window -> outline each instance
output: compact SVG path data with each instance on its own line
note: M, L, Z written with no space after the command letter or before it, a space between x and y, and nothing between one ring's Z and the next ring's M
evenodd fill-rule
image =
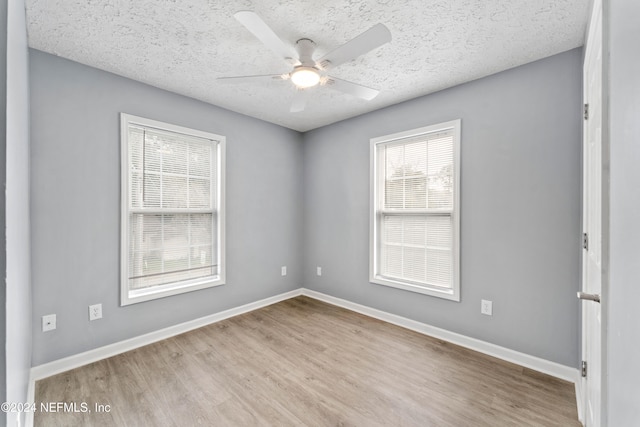
M224 169L225 137L121 113L121 189L122 209L121 232L121 304L126 305L223 284L225 280L224 223Z
M445 123L372 139L371 144L371 199L370 282L459 301L459 183L460 119Z

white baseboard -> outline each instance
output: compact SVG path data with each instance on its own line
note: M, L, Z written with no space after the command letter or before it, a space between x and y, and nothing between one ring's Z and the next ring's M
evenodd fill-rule
M483 341L393 314L338 298L315 291L303 288L302 295L344 308L393 324L470 349L516 364L574 383L578 374L577 369L543 359Z
M297 289L288 292L203 317L152 332L81 353L36 366L31 368L31 378L32 382L113 356L165 339L238 315L243 314L282 301L301 295L302 289Z
M396 325L510 362L571 382L575 384L579 416L581 412L582 393L580 377L577 369L506 348L393 314L304 288L291 291L173 326L57 360L40 365L31 368L28 390L28 402L35 402L35 381L101 360L226 319L301 295L306 296ZM26 413L26 427L33 426L33 413Z
M28 402L35 403L35 381L101 360L159 341L232 317L301 295L302 287L295 290L213 314L139 336L74 355L37 366L31 368L28 389ZM26 412L25 427L32 427L34 420L34 412Z
M32 382L131 350L204 326L298 296L303 295L375 318L427 335L440 339L532 369L577 384L578 370L573 368L453 332L393 314L304 288L294 290L261 300L149 333L30 368Z

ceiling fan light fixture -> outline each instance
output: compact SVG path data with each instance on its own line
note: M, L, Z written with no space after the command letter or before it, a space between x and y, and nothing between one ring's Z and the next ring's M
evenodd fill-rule
M299 66L294 69L290 76L291 80L297 87L302 89L312 87L317 85L320 81L320 75L317 69L313 67Z

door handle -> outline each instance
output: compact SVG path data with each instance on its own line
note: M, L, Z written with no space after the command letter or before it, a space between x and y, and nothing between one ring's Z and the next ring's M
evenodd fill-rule
M600 295L598 294L590 294L582 292L577 292L577 298L582 300L586 300L593 301L599 303L600 303Z

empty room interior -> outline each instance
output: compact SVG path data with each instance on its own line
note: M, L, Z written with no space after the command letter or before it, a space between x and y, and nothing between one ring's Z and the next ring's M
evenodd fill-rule
M6 279L2 294L2 426L378 425L419 426L640 426L640 246L640 142L640 3L635 0L455 0L245 1L9 0L0 5L3 86L2 91L2 265Z

